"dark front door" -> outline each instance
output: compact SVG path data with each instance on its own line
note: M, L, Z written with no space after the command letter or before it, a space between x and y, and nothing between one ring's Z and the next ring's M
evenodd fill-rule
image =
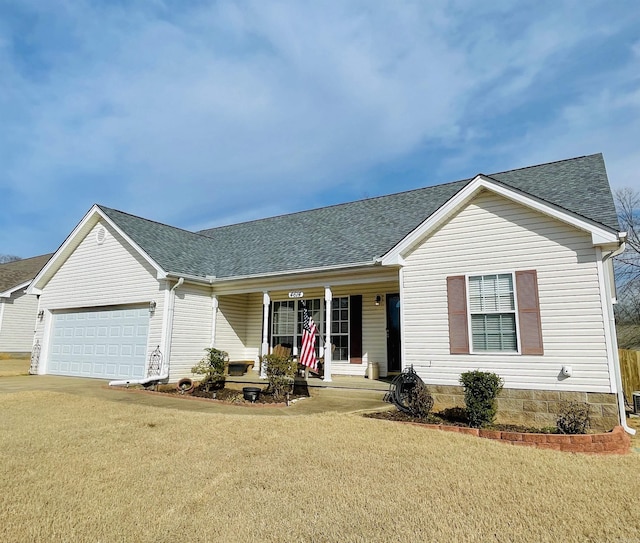
M386 294L386 301L387 341L387 368L388 372L399 372L401 369L400 346L401 339L400 320L400 298L399 294Z

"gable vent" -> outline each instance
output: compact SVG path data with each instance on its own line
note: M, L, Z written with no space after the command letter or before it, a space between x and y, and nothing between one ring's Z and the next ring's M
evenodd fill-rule
M100 226L96 232L96 241L98 245L102 245L104 242L106 238L106 230L104 227Z

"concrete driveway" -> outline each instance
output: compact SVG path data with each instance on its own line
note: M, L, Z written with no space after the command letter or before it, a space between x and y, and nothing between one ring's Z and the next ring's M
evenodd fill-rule
M293 416L329 412L349 413L389 408L389 403L382 402L385 391L384 385L378 385L376 390L349 385L349 380L340 379L333 388L310 387L311 398L300 400L288 407L265 407L237 406L191 398L177 398L135 389L114 388L108 386L108 381L93 379L44 375L32 376L20 376L0 377L0 394L5 394L39 390L99 398L107 401L131 403L157 407L193 411L230 414L271 415ZM353 380L354 385L362 382Z

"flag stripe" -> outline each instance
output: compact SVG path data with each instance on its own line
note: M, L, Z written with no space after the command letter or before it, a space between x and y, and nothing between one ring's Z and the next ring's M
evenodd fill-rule
M302 364L314 370L317 370L317 360L315 354L315 345L317 328L304 303L302 303L303 319L303 324L302 343L299 361Z

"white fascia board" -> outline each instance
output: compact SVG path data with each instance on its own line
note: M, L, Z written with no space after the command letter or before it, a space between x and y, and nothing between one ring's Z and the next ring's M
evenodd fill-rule
M159 278L166 275L165 271L103 212L95 203L42 269L33 280L27 290L27 294L40 294L44 285L48 282L47 278L50 272L60 266L66 258L65 253L69 248L79 244L78 238L87 234L90 229L101 219L107 223L115 230L155 269Z
M412 247L438 226L451 214L468 203L481 191L485 189L527 207L592 234L593 246L614 243L618 243L619 236L617 232L607 229L552 204L544 202L513 189L509 188L482 175L477 175L476 177L379 260L382 265L402 265L402 259Z
M0 298L7 298L11 297L12 294L22 289L26 289L30 284L32 280L30 280L13 287L12 288L0 293Z

